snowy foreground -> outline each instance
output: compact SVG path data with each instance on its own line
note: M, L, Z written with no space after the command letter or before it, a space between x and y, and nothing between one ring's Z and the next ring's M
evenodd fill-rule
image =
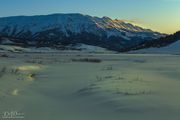
M67 53L59 53L55 52L53 53L0 53L0 111L1 115L5 111L11 112L12 111L18 111L19 113L23 113L24 120L180 120L180 79L180 65L179 63L180 59L179 55L130 54L101 54Z

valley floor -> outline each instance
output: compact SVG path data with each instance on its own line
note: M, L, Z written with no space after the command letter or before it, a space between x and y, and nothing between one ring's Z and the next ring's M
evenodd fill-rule
M179 120L180 118L180 71L180 55L170 55L126 54L107 54L59 53L0 53L0 114L2 118L5 112L9 112L16 111L23 114L24 120Z

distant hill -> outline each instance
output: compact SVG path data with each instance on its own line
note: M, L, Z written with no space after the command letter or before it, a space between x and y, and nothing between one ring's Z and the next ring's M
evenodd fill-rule
M160 38L161 39L157 39L150 41L146 41L133 48L132 48L127 51L132 50L131 54L132 53L169 53L180 54L180 31L178 32L175 33L175 34Z
M145 41L141 43L137 46L136 46L133 48L131 48L135 50L140 49L154 47L158 48L166 46L175 42L179 40L180 40L180 31L179 31L174 34L159 38L160 39L156 39L149 41Z

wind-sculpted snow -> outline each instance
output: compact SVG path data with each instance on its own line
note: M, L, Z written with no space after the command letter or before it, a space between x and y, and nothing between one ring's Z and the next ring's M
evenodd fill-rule
M179 55L172 55L124 54L94 54L74 53L69 53L24 53L20 54L14 53L0 53L0 111L20 110L20 112L24 113L25 120L180 120L180 95L179 97L180 89L180 65L179 63L180 59Z

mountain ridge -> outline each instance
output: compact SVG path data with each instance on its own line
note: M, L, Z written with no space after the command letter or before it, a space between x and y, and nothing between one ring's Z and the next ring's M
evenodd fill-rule
M108 17L93 17L88 15L84 15L77 13L72 13L70 14L52 14L48 15L26 16L17 16L0 18L0 36L11 37L17 39L13 42L22 43L26 45L43 46L50 46L57 47L72 44L80 43L97 46L105 48L112 50L121 51L127 47L133 46L142 42L143 41L155 39L165 35L148 29L144 29L140 27L125 22L121 20L114 19L114 20Z

